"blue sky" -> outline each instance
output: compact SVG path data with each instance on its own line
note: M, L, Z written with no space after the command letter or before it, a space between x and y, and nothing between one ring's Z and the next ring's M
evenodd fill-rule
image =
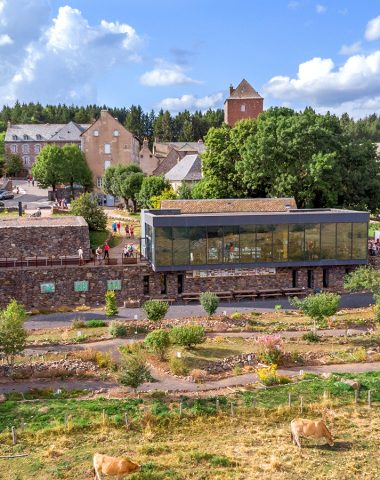
M95 103L121 107L139 103L146 110L163 107L175 112L187 108L191 110L221 107L230 83L236 84L244 77L265 97L265 106L286 105L297 109L309 104L319 111L347 112L356 117L380 111L380 3L372 0L332 0L326 1L296 0L0 0L0 103L12 104L17 97L20 101L62 102L80 104Z

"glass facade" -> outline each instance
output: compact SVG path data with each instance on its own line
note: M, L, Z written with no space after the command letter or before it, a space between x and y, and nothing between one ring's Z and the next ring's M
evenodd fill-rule
M149 260L153 258L153 262L156 266L187 265L246 264L251 263L286 262L330 260L365 260L367 256L367 223L349 223L319 223L299 224L257 225L194 227L161 227L153 228L146 223L145 227L147 256Z

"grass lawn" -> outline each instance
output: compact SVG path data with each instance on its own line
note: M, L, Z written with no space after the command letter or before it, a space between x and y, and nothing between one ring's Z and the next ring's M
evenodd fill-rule
M369 234L368 232L369 237L374 237L375 233L375 230L380 230L380 222L376 222L372 221L369 224Z
M103 247L110 233L109 231L91 231L91 229L89 233L90 235L90 245L91 249L95 249L99 246ZM120 244L123 238L117 235L112 235L109 245L112 248Z
M59 399L28 402L7 401L0 405L0 438L2 455L29 453L28 457L1 461L1 480L28 480L35 477L39 480L69 479L86 480L91 478L91 459L94 452L98 451L113 455L125 455L143 465L142 471L127 477L133 480L270 480L329 479L349 480L356 478L372 480L378 477L378 434L380 427L378 408L380 397L380 373L356 375L363 385L358 406L353 404L353 391L336 376L328 380L315 379L294 385L253 392L246 391L227 397L219 397L220 407L216 413L215 397L206 399L184 399L182 418L178 413L178 402L164 399L92 400L69 400ZM304 398L304 418L320 418L323 413L336 441L334 447L329 447L321 440L303 440L304 448L300 451L290 442L289 421L299 415L299 394ZM19 429L21 418L25 421L25 432L19 431L18 445L12 447L9 427L14 425ZM369 409L365 404L366 390L369 386L373 392L373 408ZM289 390L294 398L291 409L287 406ZM129 428L124 427L124 413L128 414ZM230 413L230 400L235 404L234 417ZM254 394L257 400L255 409L252 400ZM66 428L64 424L65 414L69 420ZM329 393L323 400L323 391Z

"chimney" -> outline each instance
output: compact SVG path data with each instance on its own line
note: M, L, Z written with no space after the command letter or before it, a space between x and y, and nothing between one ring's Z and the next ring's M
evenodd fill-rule
M230 96L233 94L235 90L232 84L230 84L229 91Z
M197 143L199 144L203 144L203 140L200 138Z
M144 137L143 142L143 148L149 148L149 144L148 139L147 137Z
M10 120L8 120L7 124L7 128L10 128L12 125Z

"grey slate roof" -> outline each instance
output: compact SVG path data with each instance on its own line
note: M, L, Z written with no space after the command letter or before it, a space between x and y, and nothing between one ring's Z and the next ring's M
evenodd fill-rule
M89 125L83 124L77 124L73 122L69 122L68 124L14 124L7 128L5 139L5 142L23 141L76 141L80 142L80 135L85 128L88 128ZM28 135L28 140L24 140L24 135ZM12 139L15 134L17 136L17 140ZM41 138L37 138L37 134L41 136ZM58 134L63 138L56 137Z
M187 155L168 172L165 174L165 178L170 181L198 181L202 179L202 175L201 166L202 168L201 160L199 156L195 154L191 155Z

